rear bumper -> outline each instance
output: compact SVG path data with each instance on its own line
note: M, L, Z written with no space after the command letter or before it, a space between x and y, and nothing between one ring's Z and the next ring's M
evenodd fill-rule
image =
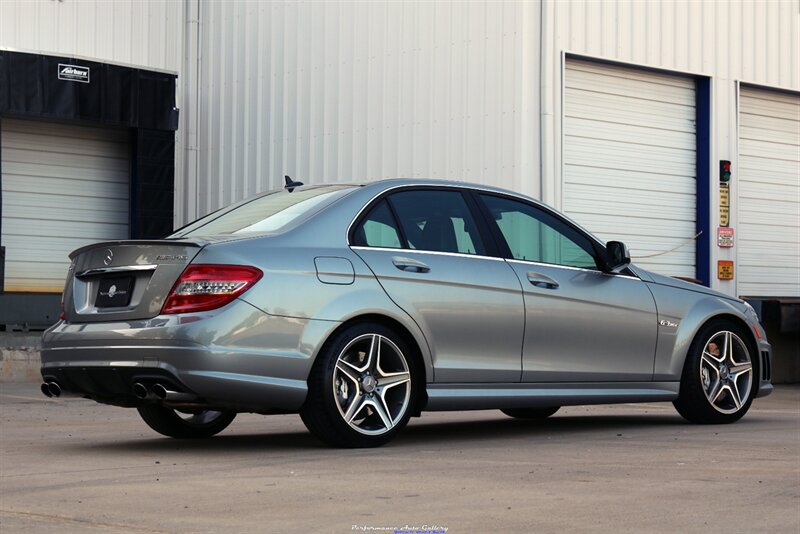
M63 390L69 393L87 396L101 402L129 406L141 403L133 394L132 385L138 381L146 384L161 380L175 390L195 394L205 404L244 411L297 411L305 401L308 375L319 346L338 323L333 322L271 316L243 301L237 300L222 309L201 314L161 316L146 320L109 323L73 324L60 322L44 333L42 347L42 374L44 378L58 381Z
M116 360L107 362L93 361L90 366L86 361L44 363L41 371L44 382L57 382L65 394L84 396L103 403L129 407L137 406L145 402L134 395L133 384L140 383L149 387L159 384L172 391L191 394L197 397L196 404L239 411L265 412L278 411L296 412L305 400L307 390L306 381L275 377L217 371L205 369L180 369L165 361ZM164 359L170 359L170 355L164 354ZM108 347L113 352L115 347Z

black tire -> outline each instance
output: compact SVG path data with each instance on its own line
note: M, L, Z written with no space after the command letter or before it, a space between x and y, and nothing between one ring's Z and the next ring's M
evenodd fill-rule
M380 446L390 441L405 427L413 412L420 380L416 368L413 350L402 336L382 324L364 322L351 325L333 335L325 344L317 358L308 379L308 396L300 412L301 417L308 430L329 446L346 448L363 448ZM356 353L360 359L363 352L358 350L371 336L377 339L387 366L392 366L397 351L405 363L408 375L406 381L389 388L380 389L381 381L385 378L373 369L369 368L362 372L346 368L359 381L347 380L337 366L340 356L346 360ZM363 403L382 402L383 414L388 414L392 426L386 427L371 406ZM366 393L367 383L363 382L371 372L377 381L372 394ZM353 408L351 422L347 423L345 409ZM369 356L365 361L353 360L368 367L371 363ZM405 373L401 368L395 367L396 375ZM355 415L366 414L361 422ZM342 382L346 385L348 391L342 391Z
M529 408L518 408L502 409L501 411L506 415L513 418L534 420L539 419L544 419L556 413L560 409L559 405L555 407Z
M140 415L150 428L165 436L182 439L207 438L217 434L229 426L236 416L236 412L204 410L188 414L183 418L176 410L156 404L147 404L137 408Z
M749 410L756 393L759 374L757 352L749 332L738 325L723 319L715 319L703 326L695 337L688 351L682 374L678 399L673 402L676 409L685 419L693 423L704 424L725 424L737 421ZM709 365L711 353L707 353L704 360L704 352L714 340L725 340L725 332L730 332L736 357L743 360L742 349L746 349L750 367L748 385L744 387L745 372L741 377L730 378L729 371L733 366L726 367L724 371L714 371ZM725 384L731 384L731 379L738 394L738 405L734 398L733 388L725 390ZM714 404L708 395L714 396L718 403L726 401L731 405L727 407ZM715 379L721 384L721 395L714 395ZM741 390L746 390L746 398L742 400ZM725 348L717 348L717 357L720 351ZM706 367L705 376L701 363Z

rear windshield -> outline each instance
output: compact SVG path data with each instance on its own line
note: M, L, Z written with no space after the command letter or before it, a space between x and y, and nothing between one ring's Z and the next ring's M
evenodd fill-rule
M337 186L325 186L297 189L292 192L284 191L277 191L245 201L212 213L180 229L170 236L171 238L201 236L231 235L272 232L279 230L305 215L315 212L345 195L356 187L339 185Z

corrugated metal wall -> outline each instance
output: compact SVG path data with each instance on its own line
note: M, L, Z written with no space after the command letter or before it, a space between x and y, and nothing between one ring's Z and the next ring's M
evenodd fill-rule
M124 64L152 70L160 70L178 73L178 85L183 84L184 39L187 23L186 8L198 0L72 0L61 1L47 0L0 0L0 47L30 52L66 56L76 56L98 61ZM179 130L176 134L176 183L181 184L185 181L183 163L185 119L181 112ZM177 107L183 109L182 92L178 90ZM177 213L176 220L183 220L183 214Z
M741 79L758 84L800 88L800 0L690 1L655 0L647 1L623 0L614 2L573 0L547 3L554 11L555 31L553 37L563 50L667 69L709 74L722 79Z
M511 2L289 2L88 0L84 1L9 0L0 2L0 46L87 57L179 72L181 124L177 139L176 221L178 225L227 203L279 184L284 172L308 182L374 179L391 176L421 176L463 179L500 185L536 196L559 208L563 206L562 90L566 53L711 77L712 118L709 174L715 178L718 159L737 161L737 87L742 82L800 90L800 0L694 2L658 0ZM712 259L737 259L738 249L712 248ZM739 225L738 198L732 197L731 225ZM715 227L718 192L712 189L710 210ZM715 286L734 295L736 282L714 282Z
M70 1L36 0L1 0L0 5L0 46L35 52L71 56L81 56L102 61L129 64L146 68L178 72L181 67L183 51L184 5L176 0L92 0Z
M197 174L188 176L177 196L186 200L177 215L187 220L254 193L280 185L284 173L308 183L379 179L391 177L432 177L501 184L538 196L538 27L539 5L532 3L462 2L414 2L236 3L206 2L199 4L199 106L186 134L197 143L187 147L186 169L197 168Z
M711 160L728 159L736 152L736 81L800 90L800 0L690 1L653 0L649 1L623 0L612 2L566 0L543 3L542 47L547 53L543 55L542 72L553 77L551 84L562 87L562 65L559 55L566 52L651 67L713 77L712 112L713 118ZM561 166L560 129L555 120L552 127L542 130L544 140L553 139L553 146L543 148L543 157L552 162L553 172L543 174L543 200L561 206L560 170ZM561 108L561 92L556 90L543 95L542 107L553 109L557 115Z

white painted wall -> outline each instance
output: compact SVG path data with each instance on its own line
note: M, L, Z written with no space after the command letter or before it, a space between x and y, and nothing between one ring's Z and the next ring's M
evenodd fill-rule
M800 1L572 1L553 2L411 2L241 3L203 2L194 7L200 25L196 48L188 47L185 74L196 82L197 107L189 110L185 175L178 186L178 224L250 194L279 185L285 172L306 182L362 180L407 176L459 179L499 185L536 196L559 208L563 207L562 106L564 57L568 53L712 78L712 108L711 177L716 177L718 159L737 160L736 117L738 81L800 90ZM717 259L736 259L737 248L722 250L712 245L712 272ZM713 232L717 224L718 195L713 178L711 209ZM737 186L733 183L732 226L737 224ZM735 294L735 282L713 282L716 287Z
M556 89L543 94L542 107L552 109L556 120L542 122L543 158L542 184L543 200L557 207L562 207L562 136L559 118L562 108L563 64L565 54L573 54L696 75L710 76L712 81L711 170L711 231L715 234L718 221L718 161L722 159L736 162L738 158L737 122L737 90L741 82L800 91L800 0L671 1L667 0L602 2L565 0L542 3L542 49L548 52L542 56L542 73ZM723 250L716 246L716 235L712 235L711 257L712 287L738 296L737 281L716 281L716 264L719 259L738 261L739 246ZM734 166L731 187L731 226L735 228L739 225L738 169Z
M165 0L0 0L0 48L36 53L75 57L179 74L178 85L182 83L181 71L184 63L184 31L188 26L184 12L188 5L197 1ZM176 181L183 183L183 134L185 117L181 112L179 130L176 134ZM175 101L179 109L183 107L180 90Z

